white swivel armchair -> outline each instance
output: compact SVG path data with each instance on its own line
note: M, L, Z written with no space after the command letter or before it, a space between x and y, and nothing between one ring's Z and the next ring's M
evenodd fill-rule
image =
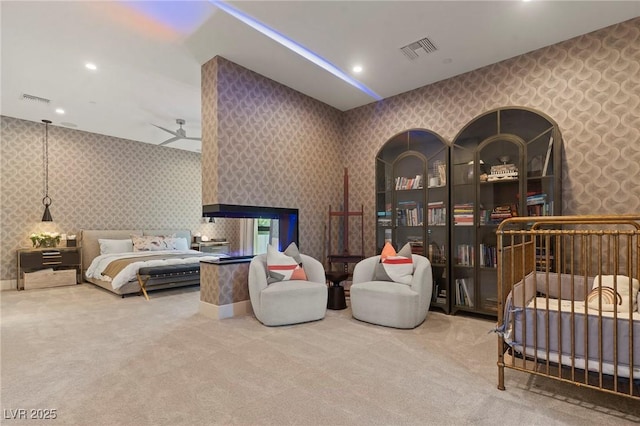
M248 281L251 305L256 318L266 326L275 326L293 324L318 320L324 318L326 312L328 292L326 282L324 268L318 260L304 254L300 254L307 280L278 281L267 285L267 254L262 254L253 258L250 264Z
M404 284L388 281L378 281L374 279L376 266L380 261L380 255L361 260L354 268L352 284L350 288L350 297L353 318L366 322L395 328L410 329L420 325L426 318L429 309L433 288L433 282L431 265L427 257L412 254L413 268L411 284Z

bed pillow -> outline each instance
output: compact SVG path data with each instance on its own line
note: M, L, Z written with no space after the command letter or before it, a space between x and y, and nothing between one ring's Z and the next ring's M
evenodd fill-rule
M602 311L613 312L617 307L617 312L629 312L629 307L630 299L632 302L632 311L638 310L638 304L637 300L640 283L636 278L632 279L630 288L629 277L622 275L603 275L594 277L592 290L587 297L588 307L594 309L599 309L600 303L600 293L602 293ZM614 277L616 277L616 282L617 295L614 291Z
M376 266L374 274L374 280L381 281L390 281L410 285L412 280L413 267L412 258L411 247L409 243L405 244L397 254L391 243L386 243L381 253L380 261Z
M97 239L100 247L100 255L109 254L113 254L133 252L133 244L131 239L116 240L112 239Z
M267 250L267 265L268 275L267 280L268 284L286 280L308 280L302 264L302 260L296 244L293 241L284 252L279 252L273 245L268 245Z
M189 250L190 248L186 238L182 237L165 237L165 240L169 249L176 250Z
M157 236L132 236L131 238L133 245L133 252L146 251L172 250L174 246L173 237Z

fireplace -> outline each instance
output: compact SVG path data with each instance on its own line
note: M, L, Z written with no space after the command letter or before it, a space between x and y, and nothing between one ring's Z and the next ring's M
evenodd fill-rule
M278 222L278 232L279 250L284 250L292 241L299 245L298 236L298 209L274 207L255 206L224 204L203 205L203 217L219 218L256 219L276 219Z

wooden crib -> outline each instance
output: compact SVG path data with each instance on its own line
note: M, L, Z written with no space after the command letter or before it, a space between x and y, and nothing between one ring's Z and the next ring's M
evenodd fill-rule
M513 217L502 222L497 229L498 247L498 389L504 390L504 369L510 368L640 400L640 298L638 291L640 268L640 216L631 215L605 216Z

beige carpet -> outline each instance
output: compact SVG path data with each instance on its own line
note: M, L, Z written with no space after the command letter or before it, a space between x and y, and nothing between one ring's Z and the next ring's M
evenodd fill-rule
M263 327L252 315L217 321L198 315L199 294L197 287L152 294L150 303L140 297L120 298L87 284L81 286L1 293L1 392L2 424L55 424L50 421L8 420L13 409L56 409L58 425L194 425L217 424L270 425L416 425L553 424L598 425L640 422L640 405L636 401L506 370L506 391L497 391L496 336L487 332L495 325L489 320L431 312L426 322L415 330L403 331L365 324L351 318L350 310L328 312L324 321L277 328Z

